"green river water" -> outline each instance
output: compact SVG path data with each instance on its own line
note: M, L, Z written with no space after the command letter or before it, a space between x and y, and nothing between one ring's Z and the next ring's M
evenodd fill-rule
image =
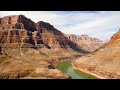
M97 78L93 76L80 71L76 70L73 69L71 63L71 61L62 61L64 62L60 62L58 65L58 69L62 71L62 72L67 74L71 76L73 80L74 79L97 79Z

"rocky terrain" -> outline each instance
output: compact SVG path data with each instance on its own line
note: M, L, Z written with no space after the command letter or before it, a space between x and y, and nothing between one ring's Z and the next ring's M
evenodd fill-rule
M2 56L0 56L0 79L20 79L18 78L23 79L32 79L36 78L41 79L69 79L70 77L70 76L63 73L57 69L56 69L49 63L43 60L36 59L34 60L30 59L26 60L22 58L21 59L13 58L10 57L6 55Z
M96 38L89 37L88 35L82 35L80 36L72 34L66 34L65 36L69 38L67 39L69 39L73 42L75 43L81 48L86 51L92 52L101 47L104 43L103 41Z
M40 78L49 78L58 79L65 78L63 79L70 78L70 76L62 73L62 72L56 69L55 68L60 61L66 59L68 59L77 55L81 55L84 51L76 46L77 45L73 43L66 38L60 31L56 29L51 25L42 21L40 21L36 23L22 15L16 15L12 16L6 16L2 18L0 18L0 54L1 52L0 59L0 78L35 78L33 77Z
M99 78L112 79L120 78L120 30L112 36L110 41L103 46L99 49L95 51L95 52L88 55L82 57L76 60L72 63L74 69L75 69L86 72L87 73L89 73Z
M60 48L69 49L67 48L73 49L73 50L78 52L78 51L82 53L85 51L80 48L74 43L66 37L65 37L63 33L56 29L51 25L48 23L46 23L42 21L40 21L36 23L22 15L16 15L14 16L6 16L0 19L0 40L2 44L2 46L7 47L13 47L14 45L14 48L21 47L35 47L33 48L47 47L49 49Z
M41 21L39 21L36 23L31 20L23 15L14 15L12 16L6 16L2 18L0 18L0 63L0 78L18 78L22 79L29 78L39 78L62 79L66 79L70 78L70 76L63 73L57 69L54 68L56 68L58 63L61 61L68 59L69 60L74 57L80 57L80 56L88 53L87 49L84 49L82 48L70 39L64 35L65 34L61 32L48 23Z

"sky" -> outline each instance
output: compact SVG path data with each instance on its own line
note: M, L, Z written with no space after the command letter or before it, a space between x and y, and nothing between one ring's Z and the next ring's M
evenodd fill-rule
M0 11L0 18L5 17L3 16L13 15L17 15L21 14L27 16L25 17L29 18L35 22L42 21L47 22L54 26L56 28L64 33L69 34L74 34L78 35L85 34L89 35L91 37L98 38L102 40L106 40L110 39L112 35L118 31L120 27L120 11Z

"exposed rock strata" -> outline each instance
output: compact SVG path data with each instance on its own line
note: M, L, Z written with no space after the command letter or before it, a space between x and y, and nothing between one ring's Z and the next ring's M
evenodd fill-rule
M73 68L76 69L81 70L85 70L95 75L96 76L98 76L104 78L111 79L116 78L120 78L120 59L119 61L120 55L120 31L119 31L112 36L110 41L102 47L95 52L91 54L84 56L73 62Z
M84 50L91 52L92 52L101 47L104 43L103 41L96 38L89 37L88 35L82 35L80 36L72 34L66 34L66 37L71 40L71 41L75 43Z
M80 48L77 44L73 42L69 39L61 32L48 23L41 21L40 21L36 23L31 20L23 15L15 15L13 16L6 16L0 19L0 45L1 49L0 62L0 78L24 78L31 77L55 78L59 78L57 79L66 78L70 78L70 76L65 74L64 74L56 69L55 68L57 63L63 60L63 59L67 59L73 57L77 55L82 55L88 53L88 52ZM37 73L36 71L37 69Z
M68 43L67 42L69 41L63 34L48 23L42 22L35 23L31 20L22 15L17 15L13 16L7 16L0 19L0 45L1 49L0 62L0 78L12 78L35 77L53 78L53 79L57 78L58 79L62 79L70 78L70 76L65 74L54 68L54 64L53 66L54 61L57 62L61 60L61 58L70 57L76 55L76 54L79 55L81 54L73 49L75 48L70 47ZM39 69L39 73L37 72L36 74L36 69ZM43 75L41 74L44 73Z

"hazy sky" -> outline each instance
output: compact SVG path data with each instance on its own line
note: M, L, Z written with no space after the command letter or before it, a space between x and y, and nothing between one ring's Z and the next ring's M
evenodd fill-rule
M104 40L109 39L113 34L119 30L120 26L120 11L0 11L0 17L2 17L8 15L17 15L22 14L29 18L35 22L39 21L43 21L47 22L51 24L56 28L61 31L67 34L78 34L76 35L86 34L92 37L98 38Z

